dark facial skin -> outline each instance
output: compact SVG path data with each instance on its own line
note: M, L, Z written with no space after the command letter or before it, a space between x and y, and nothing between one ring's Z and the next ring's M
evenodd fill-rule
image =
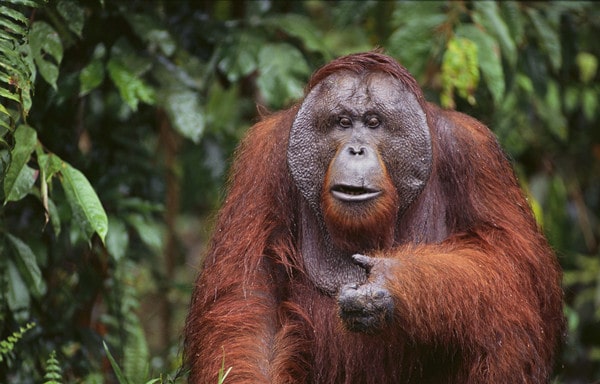
M393 245L396 221L417 197L424 187L431 171L432 155L430 135L425 114L414 94L405 89L399 81L384 73L371 73L363 76L348 72L339 72L326 78L311 90L301 106L291 129L288 150L288 164L295 182L310 209L312 218L321 230L321 241L317 244L303 244L303 255L308 275L318 287L331 294L339 294L341 287L364 282L368 276L366 268L356 263L352 255Z
M400 198L399 211L404 211L422 190L430 174L432 157L429 131L424 112L413 94L404 90L400 82L383 73L373 73L365 77L349 73L339 73L328 77L309 93L299 111L291 131L288 152L288 160L292 174L300 190L312 208L317 211L321 209L321 192L328 168L333 160L336 165L331 177L351 183L369 182L383 173L383 169L377 171L374 163L376 155L381 167L386 167ZM361 147L367 150L360 157L368 162L349 161L352 147L359 156ZM333 158L337 155L345 159Z

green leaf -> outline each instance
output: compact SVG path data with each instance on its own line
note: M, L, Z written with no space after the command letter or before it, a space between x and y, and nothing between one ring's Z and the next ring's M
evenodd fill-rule
M57 208L55 204L52 199L48 199L48 214L54 231L55 237L59 235L61 231L61 225L60 216Z
M418 79L424 72L427 62L435 51L443 47L435 32L443 23L447 22L447 15L443 12L448 3L441 1L424 1L414 2L399 2L392 16L392 24L396 29L390 36L385 45L389 54L399 59L402 64Z
M595 77L597 72L598 66L598 60L596 56L590 53L586 52L579 52L576 57L576 62L579 68L580 76L580 80L585 84L590 83Z
M26 165L20 169L13 180L12 175L9 179L8 174L5 183L5 203L12 201L18 201L24 198L31 190L38 176L39 172ZM10 167L9 171L14 168Z
M163 248L163 228L156 222L146 219L143 215L133 214L127 217L127 221L136 231L144 244L157 254L161 252Z
M141 101L151 105L155 103L155 96L154 89L145 83L139 76L132 72L117 60L110 59L107 66L110 78L111 78L117 87L122 98L129 106L132 110L136 111L139 103Z
M172 56L177 47L175 41L169 32L161 25L159 20L153 18L146 14L136 13L129 16L128 20L136 34L143 40L149 44L149 50L155 51L157 46L166 56Z
M325 54L325 60L330 60L329 50L327 48L324 43L323 37L317 33L318 29L308 17L302 15L289 13L291 14L278 15L265 20L265 24L271 27L278 28L282 30L290 36L298 38L308 50Z
M103 82L105 74L104 70L104 66L101 60L93 59L87 66L82 69L79 75L80 86L80 90L79 95L84 96L99 86Z
M16 130L14 135L15 145L11 152L11 160L4 179L4 187L5 203L9 201L17 201L23 198L29 192L35 181L37 173L27 165L32 153L35 149L37 141L37 132L32 128L25 125L20 125Z
M589 88L585 88L582 93L582 108L585 116L590 122L594 120L598 110L598 94L599 92L595 89Z
M108 218L96 193L87 179L81 172L65 162L64 161L61 173L61 183L73 214L74 225L79 226L89 240L94 233L96 233L104 243L108 228Z
M505 85L504 72L502 66L500 55L500 50L496 40L484 31L472 25L467 25L463 24L456 29L456 36L466 38L474 42L478 48L478 56L479 66L487 86L493 98L496 105L500 104L505 94Z
M554 70L557 71L561 68L562 62L561 45L560 38L558 34L558 28L550 25L549 21L538 12L535 8L527 7L527 13L533 24L537 33L540 45L544 48L546 55L549 59Z
M34 61L38 68L40 73L45 80L56 89L56 83L59 73L58 67L62 61L63 53L63 47L58 34L50 25L42 21L32 24L29 34L29 38L31 51ZM53 62L47 59L48 54L55 60Z
M539 112L545 120L548 127L552 133L563 141L566 141L568 137L568 131L567 122L562 112L562 104L561 95L558 84L552 80L547 83L547 91L544 105L539 107Z
M125 256L127 249L129 245L129 235L126 227L123 221L111 216L109 219L109 228L106 239L106 247L109 253L116 262L120 260Z
M29 22L27 18L22 13L8 7L1 5L0 6L0 15L11 18L12 19L26 26Z
M39 5L37 1L33 0L8 0L8 3L11 3L17 5L22 5L28 7L37 8Z
M106 343L106 342L103 341L103 346L106 353L109 361L117 379L120 384L128 384L129 382L125 376L117 363L111 353Z
M228 37L225 41L225 47L222 52L220 60L217 65L220 71L224 73L229 81L234 83L258 69L258 54L261 48L264 44L263 40L252 34L248 33L240 33Z
M237 84L227 87L226 89L217 82L213 82L208 92L208 98L205 109L207 112L206 125L213 133L223 132L234 133L237 126L240 115L239 108L233 108L229 107L239 101L239 90Z
M499 3L501 9L502 17L508 28L513 41L514 41L516 46L520 46L524 39L525 35L524 18L523 14L520 9L521 5L515 1L503 1Z
M9 259L7 265L7 291L6 298L8 306L13 312L29 308L31 299L29 294L29 290L13 261Z
M26 34L26 25L20 25L5 17L0 17L0 27L1 27L8 32L10 32L18 36L22 36ZM10 14L5 14L6 10L10 10L5 7L0 7L0 11L2 16L7 16ZM12 14L13 17L17 15ZM14 12L17 13L19 12Z
M471 104L475 104L475 99L473 95L477 87L480 77L477 55L477 46L472 41L465 38L452 38L448 43L448 48L444 54L442 65L442 81L443 91L441 97L442 106L447 107L454 108L454 89L456 89L459 95L464 98Z
M482 24L489 33L493 34L497 38L503 53L512 67L515 65L517 60L517 51L515 43L512 38L506 24L502 18L501 18L497 2L493 1L477 1L473 3L476 12L473 13L475 20Z
M278 108L284 107L291 102L302 97L304 85L310 72L308 65L301 53L294 47L288 44L268 44L262 48L259 54L259 63L260 73L257 80L257 84L262 94L269 105Z
M57 155L53 154L44 154L46 153L38 155L38 164L40 168L43 172L46 178L46 181L49 182L52 177L57 173L61 171L63 167L63 162Z
M82 37L82 33L84 25L84 9L80 7L78 3L74 1L70 0L61 0L57 5L57 11L67 23L68 28L76 34L77 36Z
M205 125L205 115L196 92L182 88L174 88L166 91L164 97L163 104L173 126L180 134L196 143L198 143L204 131Z
M6 235L13 250L13 259L21 275L28 286L28 291L32 293L33 296L40 297L46 292L46 286L41 274L35 255L29 246L20 239L8 233Z

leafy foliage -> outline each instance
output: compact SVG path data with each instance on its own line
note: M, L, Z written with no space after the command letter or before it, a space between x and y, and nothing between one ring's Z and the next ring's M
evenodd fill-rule
M223 1L216 2L166 1L1 0L0 5L0 321L0 382L42 382L49 371L62 375L45 379L66 382L102 382L111 378L121 382L174 382L179 368L179 337L199 252L210 229L210 217L219 204L227 162L245 129L257 120L256 102L262 111L287 107L300 97L310 72L335 56L380 47L401 61L423 85L428 99L473 114L492 128L514 162L537 218L554 246L565 270L566 310L570 330L557 380L564 383L588 381L600 374L600 271L600 159L599 104L600 9L591 2L436 1L362 2L333 1L287 2ZM26 334L22 325L33 321L39 324ZM169 372L153 380L157 372Z
M7 339L0 341L0 362L2 362L9 353L14 349L15 345L23 336L26 332L34 327L36 323L28 323L28 324L20 328L16 331L9 335Z

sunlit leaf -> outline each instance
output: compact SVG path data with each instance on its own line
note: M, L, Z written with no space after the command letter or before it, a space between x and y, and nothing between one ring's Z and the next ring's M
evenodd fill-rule
M454 108L454 90L456 90L461 97L465 99L471 104L475 104L475 99L473 94L477 87L480 76L478 65L477 51L477 45L465 38L452 38L448 43L448 47L444 55L442 63L442 74L441 72L443 90L441 96L441 102L444 107Z
M479 66L487 86L491 93L496 104L500 104L505 92L505 85L504 72L502 66L499 46L495 39L484 31L472 25L468 25L462 24L456 31L456 36L464 37L474 42L478 48L478 56Z
M595 77L597 72L598 66L598 58L594 55L590 53L586 52L579 52L576 57L576 62L579 68L580 76L581 81L586 84L592 81Z
M95 191L85 176L78 170L66 163L63 163L60 180L72 212L74 225L79 226L89 240L93 234L96 233L104 243L108 228L108 219L103 207Z

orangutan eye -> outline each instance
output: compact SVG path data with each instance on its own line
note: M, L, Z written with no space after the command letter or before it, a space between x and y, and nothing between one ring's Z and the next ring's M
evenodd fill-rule
M379 119L375 117L370 117L367 122L367 126L370 128L375 128L379 126L380 124L380 123Z
M349 128L352 126L352 122L350 119L350 118L345 117L341 117L339 120L339 125L343 128Z

